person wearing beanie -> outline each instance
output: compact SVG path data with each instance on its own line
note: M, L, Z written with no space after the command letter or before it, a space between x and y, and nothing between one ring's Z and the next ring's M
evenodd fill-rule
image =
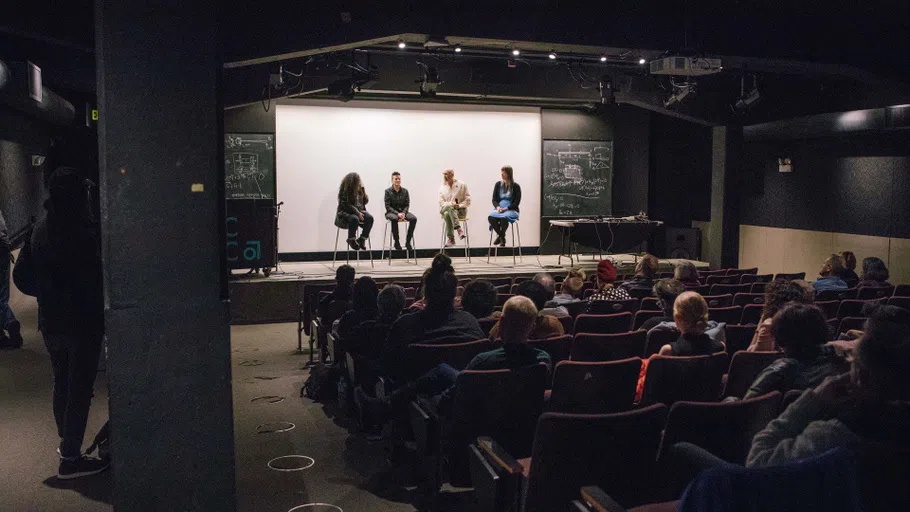
M589 304L594 301L615 300L626 300L631 298L630 294L624 289L615 287L614 285L617 275L616 269L611 260L606 259L600 261L597 266L596 277L596 282L597 290L588 300Z

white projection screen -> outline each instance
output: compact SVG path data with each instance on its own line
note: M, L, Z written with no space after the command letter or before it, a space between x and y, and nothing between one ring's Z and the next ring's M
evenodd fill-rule
M487 215L492 209L492 190L503 165L513 166L515 179L522 187L520 228L523 247L539 245L540 205L541 125L539 109L525 107L412 104L389 102L352 102L347 104L323 100L301 100L276 106L276 152L277 200L283 203L279 234L280 253L299 253L333 251L336 233L334 222L339 184L347 172L359 172L370 199L367 209L376 218L371 238L373 250L380 250L385 225L383 191L390 186L390 176L393 171L402 173L402 186L410 190L411 210L418 218L415 238L418 249L439 248L441 228L437 196L444 168L453 168L457 178L467 184L472 197L469 215L472 247L487 247L489 243ZM400 230L403 244L407 224L400 224ZM339 248L343 248L346 235L343 231L339 240Z

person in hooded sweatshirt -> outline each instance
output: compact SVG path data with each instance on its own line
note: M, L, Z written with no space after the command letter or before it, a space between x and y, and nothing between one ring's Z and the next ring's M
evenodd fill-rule
M52 173L48 181L49 198L45 203L46 214L36 222L30 243L32 266L38 287L39 322L46 347L50 355L54 377L53 398L53 411L60 439L58 479L70 479L100 473L109 467L109 461L83 456L81 451L104 333L102 265L99 228L92 214L88 181L72 168L59 168Z

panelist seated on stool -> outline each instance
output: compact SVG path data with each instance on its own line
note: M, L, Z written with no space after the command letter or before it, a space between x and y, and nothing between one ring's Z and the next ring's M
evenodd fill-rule
M467 185L455 179L455 171L447 168L443 173L444 183L439 189L438 200L442 217L445 225L446 247L455 246L455 232L462 241L467 237L460 223L467 215L467 209L470 205L470 195Z
M417 221L416 216L409 211L410 202L408 190L401 186L401 174L397 171L392 173L392 186L385 190L384 199L386 211L386 217L391 223L391 230L395 250L401 251L402 249L400 242L398 223L404 221L408 221L408 228L406 242L405 246L407 250L414 250L413 243L413 236Z
M350 248L357 251L366 249L366 243L372 227L374 219L365 209L370 197L366 193L360 177L357 173L349 173L343 179L338 191L338 204L335 222L336 227L343 229L348 228L347 242ZM362 231L358 239L357 235L357 228L362 224Z
M496 183L493 190L492 201L494 209L488 216L491 230L495 232L497 236L492 245L506 247L506 232L510 224L516 222L519 216L519 206L521 199L521 186L513 180L513 170L511 166L504 166L501 170L501 181Z

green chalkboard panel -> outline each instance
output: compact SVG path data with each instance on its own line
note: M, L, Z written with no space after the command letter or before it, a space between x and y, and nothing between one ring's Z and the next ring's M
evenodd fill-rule
M611 215L612 197L613 141L587 141L543 140L542 182L542 202L541 213L542 217L587 217Z
M227 199L275 199L276 190L275 169L275 134L239 133L227 133L225 137L225 194Z

